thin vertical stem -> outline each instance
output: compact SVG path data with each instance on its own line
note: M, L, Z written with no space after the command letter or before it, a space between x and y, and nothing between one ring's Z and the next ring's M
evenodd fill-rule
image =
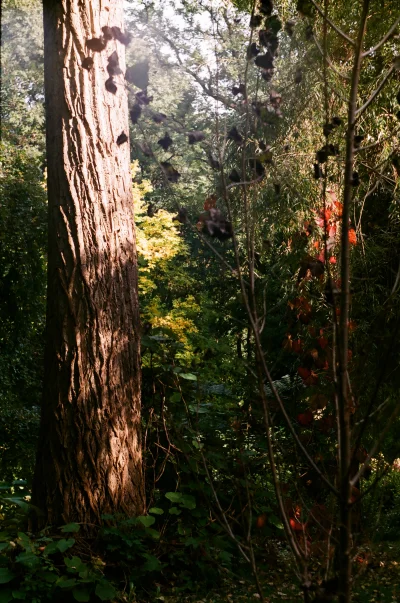
M351 456L351 434L349 400L348 373L348 329L350 290L350 258L349 227L350 213L352 201L352 182L354 159L354 139L355 133L358 91L362 59L362 50L369 8L370 0L363 0L363 4L352 72L350 96L348 106L348 120L346 138L346 152L343 203L341 243L341 293L340 318L338 338L339 355L339 415L340 433L339 448L340 452L339 485L340 496L339 501L340 511L339 556L340 565L339 574L339 583L340 587L339 598L339 603L351 603L351 558L350 554L351 540L351 508L350 504L351 490L349 471Z

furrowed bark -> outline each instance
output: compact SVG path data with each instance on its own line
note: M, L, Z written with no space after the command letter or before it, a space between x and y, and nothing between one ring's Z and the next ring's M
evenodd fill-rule
M98 526L104 513L141 514L145 506L140 437L140 385L139 324L136 255L129 150L129 143L117 144L118 135L129 132L127 99L123 75L115 76L116 94L106 91L108 57L116 50L122 70L125 66L125 48L118 40L110 40L103 52L89 52L86 40L100 37L103 25L123 27L122 0L59 0L44 0L46 128L47 145L49 220L47 313L44 393L39 448L33 488L33 502L45 513L38 523L58 525L72 521ZM92 70L82 69L82 60L90 55L94 62Z

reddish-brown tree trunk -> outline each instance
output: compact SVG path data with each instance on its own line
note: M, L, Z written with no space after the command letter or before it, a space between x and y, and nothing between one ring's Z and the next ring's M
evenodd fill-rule
M33 490L33 502L44 511L43 521L55 525L72 521L99 525L103 513L140 514L144 509L144 486L142 470L140 432L140 395L139 328L136 255L130 171L129 143L117 144L117 138L124 132L128 134L128 106L123 74L114 78L118 88L115 94L106 90L108 57L116 50L121 68L125 68L125 47L113 38L102 52L91 52L86 45L87 40L101 37L103 25L123 28L122 0L44 0L46 129L47 137L49 223L46 365L40 441ZM83 59L89 56L93 58L93 67L89 70L82 67Z

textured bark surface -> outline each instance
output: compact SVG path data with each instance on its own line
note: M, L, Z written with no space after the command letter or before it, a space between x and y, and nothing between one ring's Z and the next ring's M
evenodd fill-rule
M102 52L90 52L85 45L88 39L100 37L102 26L118 26L123 30L123 0L44 0L46 125L48 170L49 240L46 360L41 432L32 501L45 512L43 521L54 525L74 521L99 525L101 514L121 512L133 515L144 511L144 498L140 437L139 321L137 291L137 272L129 152L129 142L118 146L116 140L123 131L128 134L128 107L123 75L116 76L117 91L115 95L105 89L108 57L116 50L123 72L125 67L125 47L116 40L110 40ZM82 60L89 55L95 62L90 72L82 67Z

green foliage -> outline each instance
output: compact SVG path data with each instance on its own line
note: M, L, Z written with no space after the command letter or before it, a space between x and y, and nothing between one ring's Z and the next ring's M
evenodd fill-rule
M47 218L46 195L38 162L27 152L17 149L6 143L2 143L0 150L0 195L1 199L0 214L0 403L17 401L27 406L38 403L41 388L43 336L45 307L46 265L45 259Z
M43 35L42 8L39 0L5 0L2 4L2 78L0 112L1 118L1 139L29 150L32 155L38 158L43 157L44 147L44 110L43 103L44 99L43 82Z
M395 469L391 469L382 479L379 487L366 495L363 505L363 518L373 541L380 541L384 540L393 541L400 541L400 519L399 515L400 495L400 473L397 465ZM376 477L375 471L370 479ZM378 467L382 471L382 467Z
M16 600L23 600L35 603L58 601L65 603L92 601L112 601L116 595L116 589L104 576L104 564L100 559L93 557L88 563L72 552L76 543L76 539L50 536L47 530L35 535L18 530L6 521L3 530L0 534L0 583L6 585L2 591L0 601L6 603ZM61 527L61 532L71 532L78 533L80 526L75 523Z

